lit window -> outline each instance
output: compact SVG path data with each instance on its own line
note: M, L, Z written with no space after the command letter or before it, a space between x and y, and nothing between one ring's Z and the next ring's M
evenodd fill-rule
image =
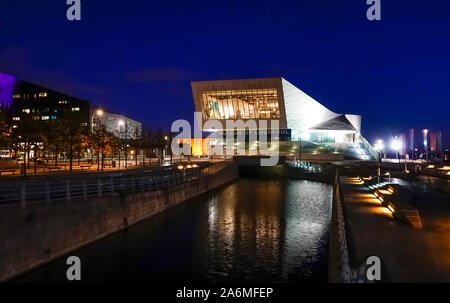
M67 101L65 100L61 100L60 99L59 104L67 104Z
M41 120L49 120L49 116L43 116L42 115Z
M16 121L20 121L20 117L13 117L13 120Z
M31 119L36 120L40 120L40 117L38 116L33 116L33 118Z
M269 89L257 89L235 90L230 90L208 91L202 92L200 96L202 104L204 119L276 119L280 117L280 113L279 108L277 92L276 88L271 88Z
M47 97L47 92L41 92L40 94L39 92L39 97Z
M22 109L22 112L29 114L30 113L30 109Z
M81 126L85 126L89 125L85 122L81 123Z
M13 98L16 99L20 98L20 94L13 94Z
M80 108L78 107L74 107L73 106L72 111L80 111Z
M51 120L55 120L56 118L55 114L54 116L53 114L51 117Z

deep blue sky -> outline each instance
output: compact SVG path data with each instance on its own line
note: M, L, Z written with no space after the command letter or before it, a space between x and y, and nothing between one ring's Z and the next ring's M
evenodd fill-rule
M378 137L388 137L410 127L416 128L443 129L445 145L450 146L449 102L450 98L450 0L419 1L394 0L382 0L382 20L369 22L366 18L366 0L248 1L156 1L128 0L124 1L82 0L82 21L67 22L65 0L28 1L0 0L0 71L36 83L91 101L128 115L154 127L169 129L172 121L180 118L191 119L194 108L189 81L282 76L292 83L335 112L361 114L363 118L363 133L371 142Z

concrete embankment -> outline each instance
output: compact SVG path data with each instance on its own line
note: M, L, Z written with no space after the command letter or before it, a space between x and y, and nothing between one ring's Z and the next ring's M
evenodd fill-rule
M72 199L68 201L53 202L49 204L40 203L29 205L25 208L14 206L2 208L0 214L0 281L6 281L66 254L72 251L118 231L196 196L230 182L238 178L239 174L237 167L234 163L230 163L216 173L200 178L193 179L169 188L130 194L126 193L114 194L109 196L84 199Z

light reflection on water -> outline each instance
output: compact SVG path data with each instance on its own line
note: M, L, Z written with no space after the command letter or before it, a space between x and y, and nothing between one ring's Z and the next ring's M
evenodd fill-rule
M180 282L191 281L236 282L240 281L261 282L326 281L327 265L328 235L331 207L332 187L321 183L297 180L274 180L240 179L235 182L213 192L201 196L134 226L71 254L79 256L82 262L82 281L127 281ZM65 281L65 272L67 267L63 258L22 277L16 281Z
M208 279L215 281L241 280L252 281L266 281L321 280L326 278L326 264L332 188L327 185L313 182L293 180L276 181L244 179L226 188L220 192L208 198L208 235L205 255L208 256Z

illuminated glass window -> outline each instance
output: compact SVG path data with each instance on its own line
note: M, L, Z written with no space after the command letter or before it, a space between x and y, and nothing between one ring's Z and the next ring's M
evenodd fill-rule
M55 114L54 116L53 114L51 117L51 120L55 120L56 118Z
M13 117L13 120L16 121L20 121L20 117Z
M42 115L41 120L49 120L49 116L43 116Z
M47 97L47 92L41 92L40 94L39 92L39 97Z
M40 117L38 116L33 116L32 119L35 120L40 120Z
M78 107L74 107L73 106L72 111L80 111L80 108Z
M22 109L22 112L29 114L30 113L30 109Z
M65 100L61 100L60 99L59 104L67 104L67 101Z
M274 87L270 89L258 89L236 90L212 91L206 91L201 93L200 97L202 104L204 119L280 119L279 107L277 91Z

